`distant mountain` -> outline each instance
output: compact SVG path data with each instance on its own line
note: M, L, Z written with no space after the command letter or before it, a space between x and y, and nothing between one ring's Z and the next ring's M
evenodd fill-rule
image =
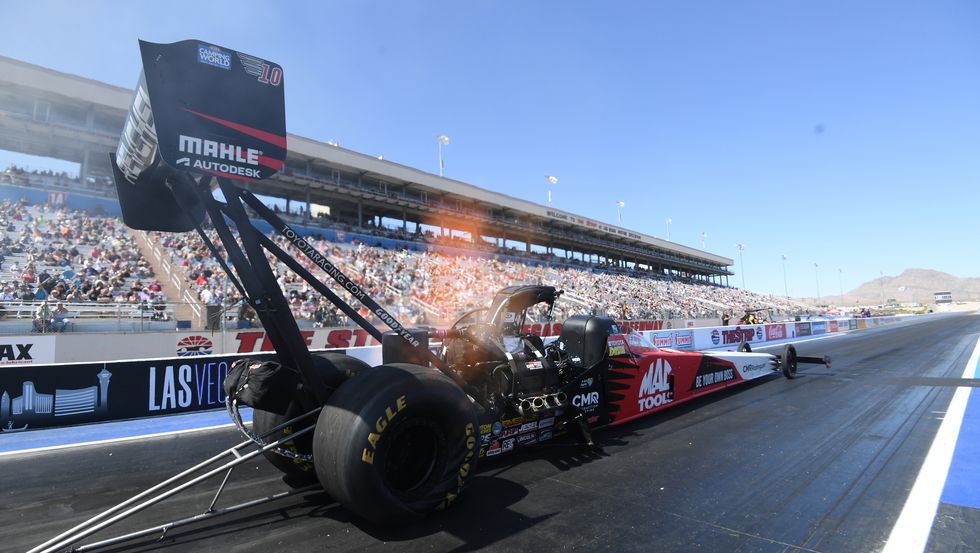
M980 278L962 278L943 272L925 269L908 269L897 276L885 276L868 282L844 294L845 305L854 305L881 304L883 293L885 303L903 303L912 301L925 304L934 303L934 292L950 292L954 301L980 301Z

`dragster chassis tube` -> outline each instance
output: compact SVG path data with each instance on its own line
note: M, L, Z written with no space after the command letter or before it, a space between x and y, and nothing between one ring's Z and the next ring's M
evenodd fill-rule
M319 252L287 223L280 218L249 191L242 189L242 197L244 201L271 224L284 237L353 296L375 314L389 327L430 361L436 367L460 386L466 384L445 365L442 360L426 347L386 310L376 302L362 289ZM344 302L334 294L327 297L332 301L336 300L338 307ZM377 331L372 325L362 325L367 332Z

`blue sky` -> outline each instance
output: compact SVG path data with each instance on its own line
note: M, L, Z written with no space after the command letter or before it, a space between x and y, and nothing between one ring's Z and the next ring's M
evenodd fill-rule
M963 277L980 276L978 197L980 178L980 3L972 1L668 2L450 2L396 0L373 2L6 2L0 54L122 86L133 87L139 71L137 39L166 42L195 38L265 57L284 66L288 131L438 173L436 134L448 134L452 143L443 149L447 176L543 204L547 201L546 173L560 178L553 190L555 207L614 223L617 199L626 201L622 226L666 238L668 217L672 241L700 248L702 231L707 233L706 250L735 259L733 283L757 292L784 294L781 255L786 255L787 282L791 296L816 295L834 295L876 278L914 267L942 270ZM0 167L21 158L0 151ZM744 243L744 272L735 246Z

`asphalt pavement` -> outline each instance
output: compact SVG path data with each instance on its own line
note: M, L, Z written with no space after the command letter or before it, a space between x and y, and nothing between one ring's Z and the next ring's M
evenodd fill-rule
M512 456L483 462L457 505L412 527L394 530L372 527L355 519L321 492L313 491L255 507L213 521L171 530L162 541L147 539L108 551L410 551L543 551L865 552L882 550L919 471L980 334L980 315L924 316L921 321L846 334L800 345L799 355L832 355L834 367L803 366L794 381L773 375L598 434L605 451L599 455L568 443L544 444ZM0 457L0 551L25 551L78 522L241 440L234 429L219 430ZM969 551L980 542L978 509L941 503L927 551ZM210 486L192 489L99 536L107 536L206 511L220 478ZM261 458L237 468L218 506L287 490L278 472Z

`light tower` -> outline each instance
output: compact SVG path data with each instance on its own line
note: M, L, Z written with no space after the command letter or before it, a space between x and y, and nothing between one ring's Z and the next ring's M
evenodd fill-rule
M549 183L548 192L548 206L551 207L552 201L552 195L551 186L558 184L558 178L554 176L550 175L545 175L545 180Z
M737 243L736 247L739 253L740 266L740 270L742 279L742 289L744 290L746 289L745 282L745 272L744 265L743 252L746 247L743 243Z
M439 175L443 177L444 171L444 162L442 156L442 146L450 144L449 137L440 133L436 138L437 139L439 156Z

